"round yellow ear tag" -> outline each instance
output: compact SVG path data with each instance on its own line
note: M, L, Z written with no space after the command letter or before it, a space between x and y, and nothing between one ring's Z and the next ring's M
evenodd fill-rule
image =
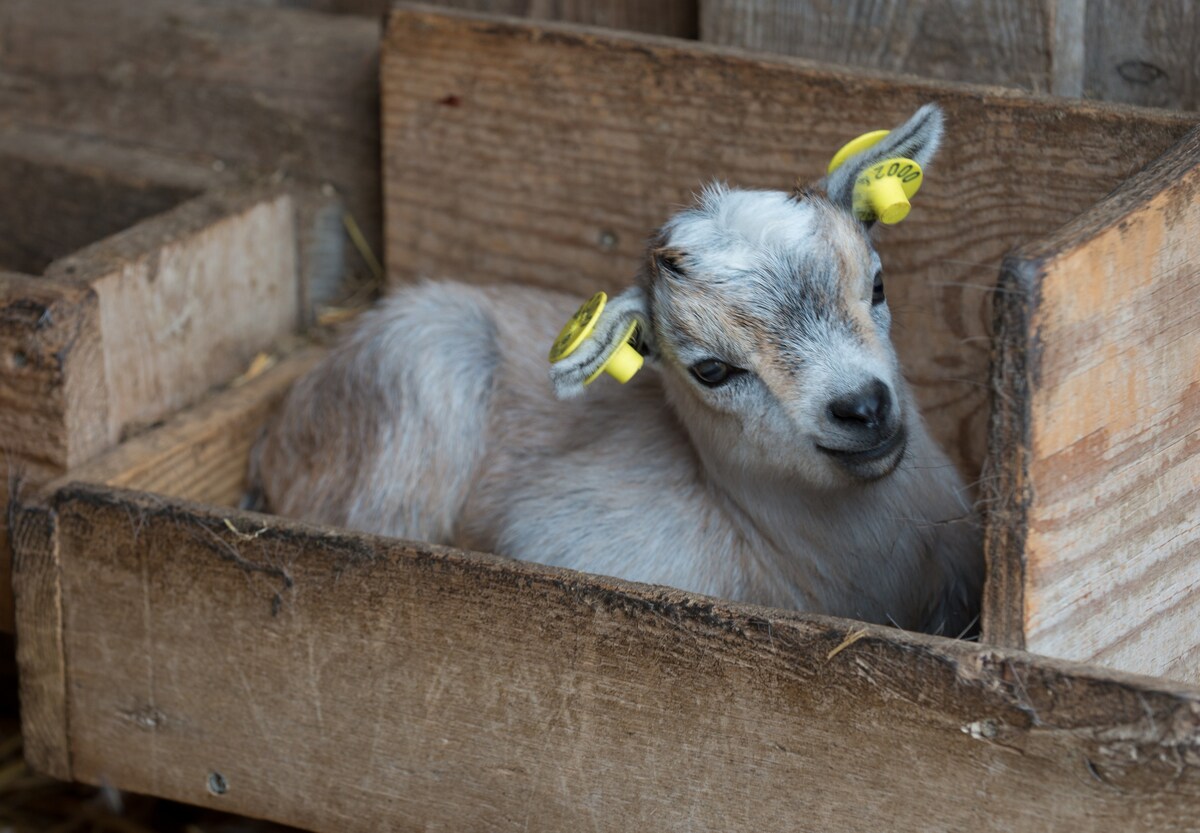
M878 220L888 225L897 223L906 218L911 208L910 200L919 189L923 181L923 172L919 164L912 160L898 157L889 159L866 170L855 182L853 194L853 210L856 217L863 221ZM842 165L850 157L872 147L888 135L890 131L882 130L861 135L839 149L828 166L827 173L831 173Z
M550 363L557 362L569 356L591 335L607 301L607 294L599 292L583 304L567 323L554 341L549 354ZM587 386L605 371L623 385L643 366L644 357L632 346L638 326L636 321L631 323L620 340L619 345L598 369L583 382Z

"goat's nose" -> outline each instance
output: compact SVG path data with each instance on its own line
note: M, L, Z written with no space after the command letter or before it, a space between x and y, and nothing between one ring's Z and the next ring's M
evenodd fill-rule
M880 380L876 379L858 391L835 400L829 406L829 412L836 422L848 423L847 427L878 428L885 424L891 408L891 397L887 386Z

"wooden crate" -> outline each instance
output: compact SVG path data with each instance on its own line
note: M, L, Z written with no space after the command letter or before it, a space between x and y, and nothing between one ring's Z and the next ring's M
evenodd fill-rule
M10 481L41 484L182 408L241 373L256 353L304 325L306 273L323 267L318 237L341 233L336 200L295 187L237 186L196 193L187 176L149 180L122 163L116 170L76 157L66 163L33 141L15 141L0 142L0 171L11 199L4 202L0 261L0 449L7 471L0 495L7 502ZM11 591L7 580L0 582L0 624L12 629ZM8 576L7 535L0 536L0 574Z
M307 351L76 468L16 509L14 538L24 730L30 760L47 772L330 831L393 829L666 829L1193 830L1200 797L1200 688L1186 683L852 622L745 605L455 550L365 536L237 510L248 451L273 404L317 356ZM1165 344L1195 356L1189 289L1200 282L1184 238L1196 231L1198 141L1188 117L853 74L702 45L405 8L392 15L383 60L388 259L395 280L424 276L541 283L582 293L628 280L647 232L711 175L744 185L787 187L796 175L817 175L838 143L937 99L948 112L950 141L909 221L884 239L899 345L935 431L974 477L987 460L990 577L986 639L1037 642L1025 617L1053 558L1059 575L1083 561L1098 576L1107 557L1157 580L1190 580L1185 565L1166 557L1194 539L1155 537L1173 521L1155 503L1110 553L1066 549L1054 523L1089 495L1122 501L1102 473L1133 477L1161 451L1167 490L1196 475L1176 453L1195 370L1181 361L1138 402L1167 407L1167 419L1147 422L1143 452L1130 453L1130 425L1100 406L1064 429L1056 397L1097 381L1088 362L1071 364L1067 338L1088 337L1089 355L1104 357L1128 344L1131 373L1155 366ZM995 379L991 380L990 292L1007 252L999 304ZM1070 295L1083 263L1106 270L1104 287ZM1147 581L1145 617L1168 615ZM1079 452L1068 469L1048 438ZM1170 317L1144 316L1146 306L1168 302ZM988 385L998 390L988 435ZM1109 313L1136 316L1106 329ZM1120 258L1121 244L1149 255ZM1189 678L1186 656L1170 672Z

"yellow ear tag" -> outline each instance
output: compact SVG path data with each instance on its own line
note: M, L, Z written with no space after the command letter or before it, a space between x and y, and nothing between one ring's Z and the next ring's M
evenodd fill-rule
M919 164L913 160L898 157L886 160L866 170L855 182L853 194L853 210L856 217L863 221L879 220L888 225L898 223L907 217L911 207L910 201L923 183L923 173ZM850 157L870 148L887 136L890 131L881 130L861 135L845 145L835 154L828 167L827 173L831 173L839 167Z
M600 292L584 303L564 327L552 345L549 355L549 362L555 363L569 356L590 336L606 304L607 296L604 292ZM591 384L601 373L606 372L623 384L633 377L643 365L644 358L633 346L634 338L638 325L636 321L630 324L620 341L620 345L593 374L584 381L585 385Z

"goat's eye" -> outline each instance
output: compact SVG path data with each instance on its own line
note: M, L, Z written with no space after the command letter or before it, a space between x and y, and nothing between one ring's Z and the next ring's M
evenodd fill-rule
M693 375L703 384L710 387L714 387L727 380L733 369L726 363L716 359L706 359L693 365L690 369Z
M880 270L875 273L873 285L872 298L872 305L874 306L883 303L885 299L882 270Z

